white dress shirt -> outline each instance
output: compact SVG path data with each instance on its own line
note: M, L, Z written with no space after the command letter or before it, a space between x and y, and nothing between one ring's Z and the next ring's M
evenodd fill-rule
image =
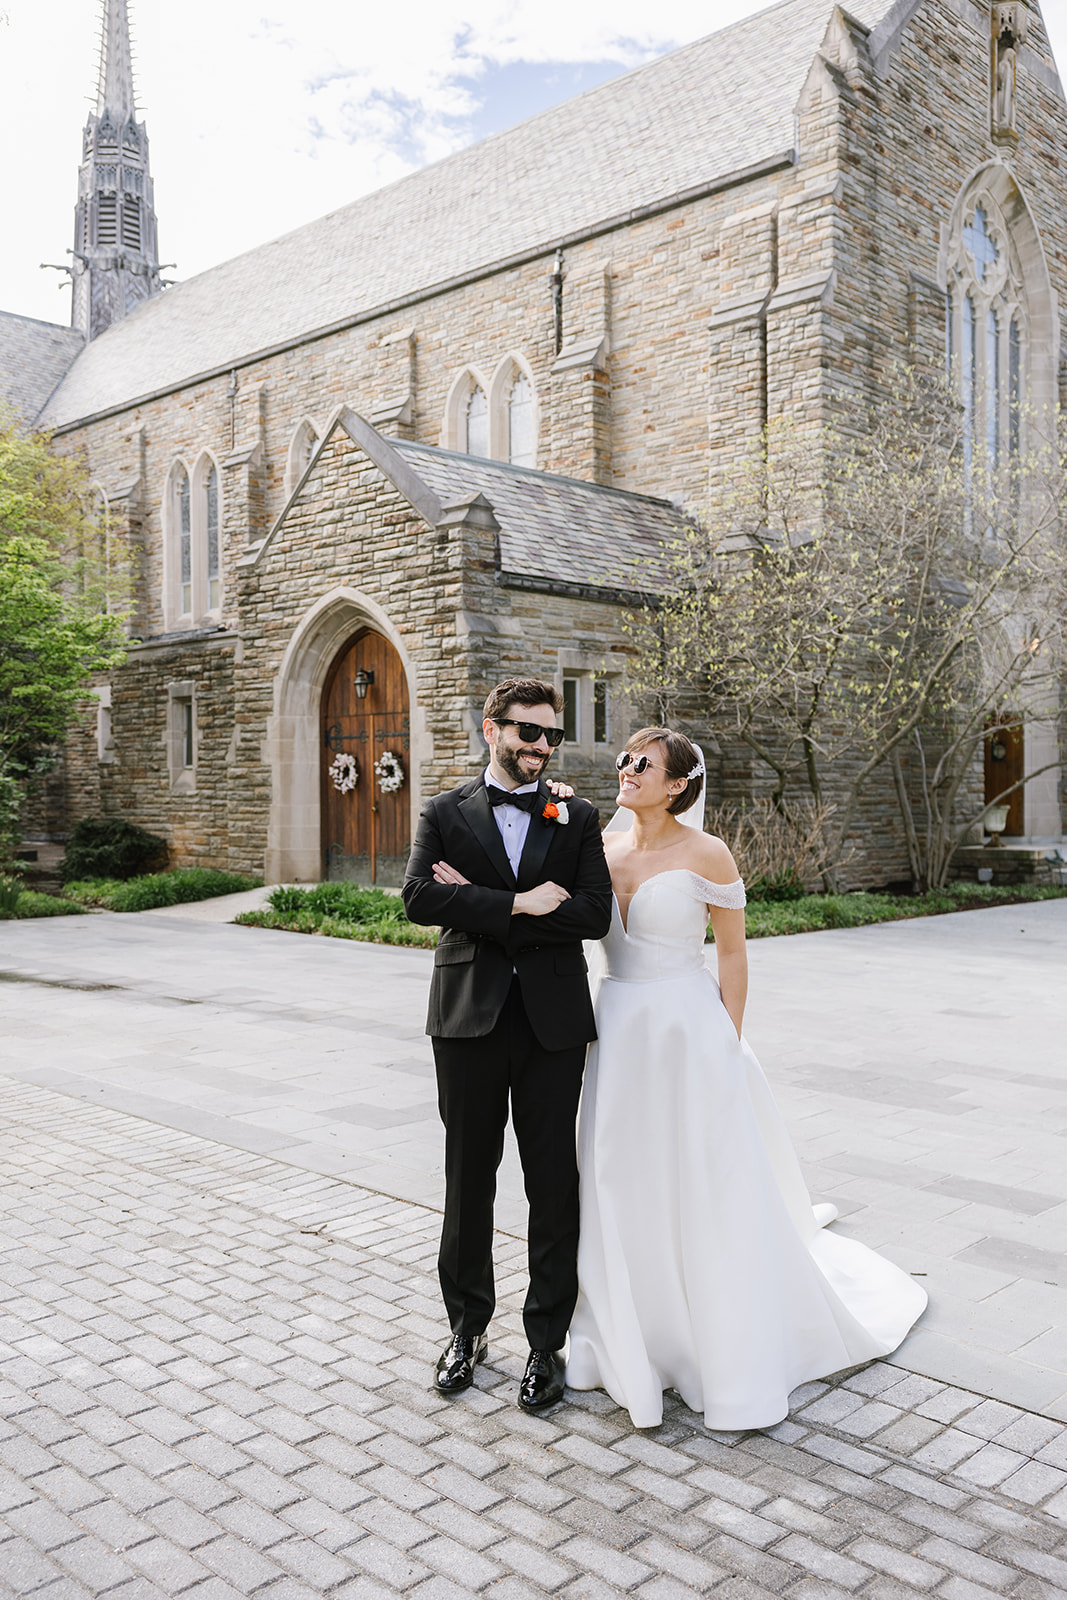
M520 807L504 803L492 807L494 818L502 839L509 863L517 879L519 866L532 815ZM507 792L524 794L537 791L539 782L535 781ZM484 780L487 787L505 789L486 767Z

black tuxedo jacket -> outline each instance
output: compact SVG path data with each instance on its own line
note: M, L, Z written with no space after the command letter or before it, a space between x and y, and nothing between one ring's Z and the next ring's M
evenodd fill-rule
M589 1042L596 1037L581 940L605 936L611 919L611 886L595 807L578 797L568 801L569 823L543 819L541 809L553 798L545 783L540 783L516 880L480 776L429 801L422 812L402 891L406 910L412 922L440 926L443 931L435 956L426 1032L445 1039L488 1035L498 1018L516 973L533 1032L544 1049L556 1050ZM552 913L537 917L511 913L514 896L550 879L572 895ZM471 881L465 885L440 885L433 879L433 864L444 860Z

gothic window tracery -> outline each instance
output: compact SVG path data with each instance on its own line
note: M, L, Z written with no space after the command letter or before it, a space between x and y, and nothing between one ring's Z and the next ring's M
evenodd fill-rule
M963 408L965 465L968 475L977 467L993 472L1012 464L1020 449L1020 424L1027 342L1021 277L1006 224L991 196L983 195L963 213L962 224L951 249L946 307L946 356L951 380L957 384Z
M464 450L467 454L485 458L489 457L489 409L486 393L480 385L476 385L470 392L466 405Z
M508 458L511 464L526 467L536 466L534 427L534 398L531 382L524 372L519 372L512 383L508 398Z
M187 627L220 610L222 598L222 555L219 471L212 457L205 452L191 472L182 461L176 462L170 475L164 520L168 551L165 562L164 605L167 626Z
M320 430L310 418L304 417L297 426L291 440L288 454L285 478L285 492L287 497L292 494L310 463L321 437Z

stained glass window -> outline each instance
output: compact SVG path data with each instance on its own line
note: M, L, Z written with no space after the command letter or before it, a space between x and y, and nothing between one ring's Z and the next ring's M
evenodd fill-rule
M212 464L207 475L205 496L207 553L208 610L217 610L220 603L219 511L218 506L218 476L216 467Z
M466 453L485 458L489 457L489 418L487 398L485 392L480 386L476 386L471 392L467 405L466 416Z
M512 384L508 400L509 460L512 464L525 467L536 466L534 434L534 404L532 386L525 374L520 373Z
M182 616L192 615L192 542L190 485L188 473L182 469L177 486L180 574L180 612Z

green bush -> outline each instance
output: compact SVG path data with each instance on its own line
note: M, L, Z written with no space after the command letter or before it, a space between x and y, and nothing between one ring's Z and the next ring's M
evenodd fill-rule
M805 897L805 890L803 882L795 870L789 868L770 875L758 874L746 881L746 891L748 900L774 903L794 901Z
M746 910L746 932L749 939L805 932L856 927L876 923L950 913L1000 904L1026 903L1067 896L1067 890L1055 886L1039 885L1000 886L956 883L941 890L918 896L900 896L859 892L839 895L810 895L785 903L751 900Z
M97 906L116 912L137 912L204 900L222 895L245 891L261 886L260 878L203 868L186 868L164 873L144 875L125 882L101 878L72 882L66 885L66 894L85 905Z
M59 871L63 882L104 879L125 881L144 873L149 866L164 864L167 852L166 841L123 819L117 818L87 818L78 823L72 833Z
M281 886L271 891L267 907L241 914L233 920L242 925L369 942L432 949L437 943L438 929L413 924L408 920L400 896L381 890L343 882L314 885L306 889L294 886Z

